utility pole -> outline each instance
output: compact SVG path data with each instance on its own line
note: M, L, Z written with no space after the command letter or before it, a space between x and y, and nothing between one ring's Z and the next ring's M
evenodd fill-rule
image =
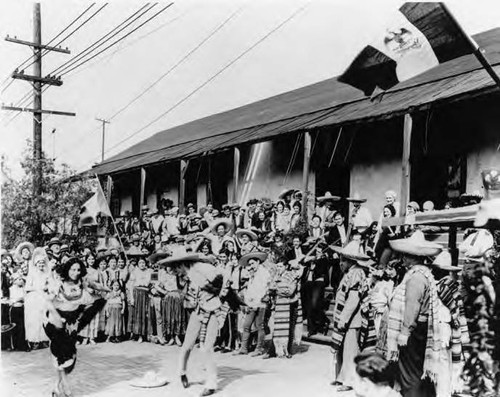
M96 120L102 123L102 152L101 161L104 161L105 143L105 126L106 124L110 124L110 121L104 119L96 118Z
M42 114L46 113L70 116L74 116L74 113L61 112L42 109L42 85L62 86L61 77L51 76L42 77L42 50L71 54L67 48L55 47L42 44L41 29L41 8L40 3L34 3L33 14L33 41L19 40L16 35L14 38L7 36L4 40L17 44L29 46L33 49L34 54L33 71L33 75L27 75L24 70L16 70L11 74L11 78L28 81L33 85L33 108L23 108L11 106L2 106L3 110L25 111L33 113L33 157L35 164L35 172L33 178L33 197L37 197L41 194L42 166Z

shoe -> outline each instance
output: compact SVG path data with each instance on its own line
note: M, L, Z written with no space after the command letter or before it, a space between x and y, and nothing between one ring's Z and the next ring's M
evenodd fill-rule
M204 389L201 394L202 397L207 396L213 395L215 393L215 389Z
M353 390L353 388L349 386L345 385L344 385L337 387L337 392L345 392Z
M164 338L160 337L158 337L157 340L158 343L163 346L164 344L165 346L166 342Z
M183 374L180 376L182 385L184 388L188 388L189 386L189 382L187 376L184 374Z
M143 339L142 336L140 336L137 341L139 342L137 343L143 343Z
M96 345L97 341L96 343L95 339L90 339L89 343L92 345Z
M178 336L175 336L175 344L179 345L177 346L182 346L182 343Z
M342 382L337 381L333 381L329 384L332 386L334 386L338 387L336 386L341 386L342 384Z
M173 338L169 340L167 344L167 346L171 346L174 345L175 342Z
M248 353L248 351L239 350L235 352L234 351L233 355L247 355Z
M255 350L254 352L250 353L250 356L253 357L261 356L265 354L265 352L261 350Z
M267 359L274 358L277 356L273 356L268 353L264 353L266 354L263 354L261 358L265 360Z

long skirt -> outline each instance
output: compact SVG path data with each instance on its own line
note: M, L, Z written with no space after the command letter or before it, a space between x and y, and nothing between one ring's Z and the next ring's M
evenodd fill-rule
M28 346L27 345L25 333L24 314L24 306L10 306L10 322L16 324L16 326L11 333L12 344L13 350L26 350Z
M53 364L59 370L63 370L68 374L74 369L77 354L76 347L77 334L92 320L105 305L105 299L97 299L91 305L85 306L81 305L75 311L66 312L57 310L66 321L61 329L49 321L42 326L50 342L50 350L53 357Z
M109 316L107 320L106 327L106 334L110 337L117 337L122 336L123 332L123 320L122 307L123 306L120 304L109 306Z
M338 371L336 380L348 386L354 386L359 380L359 376L356 371L356 365L354 361L355 357L359 354L360 350L358 341L359 337L359 328L349 328L346 333L340 349L337 354L337 371Z
M436 394L435 388L428 378L422 379L425 356L425 352L427 337L427 322L418 322L416 327L409 336L407 346L400 349L397 378L401 388L401 393L403 397L434 397Z
M132 332L137 335L147 336L147 332L148 324L147 315L149 307L149 292L146 288L142 287L136 287L133 292L134 294L134 304L132 316L133 316L133 321Z
M287 298L277 297L276 301L274 317L274 323L273 342L278 356L283 356L288 354L288 346L293 343L293 329L291 326L291 309L290 300Z
M49 340L43 328L45 298L41 292L33 291L26 294L25 301L25 308L24 312L25 316L25 328L27 341L36 343L37 342L43 342Z
M183 305L183 298L179 292L174 291L168 293L163 297L162 302L163 323L164 327L163 328L164 336L184 335L187 327L186 311Z

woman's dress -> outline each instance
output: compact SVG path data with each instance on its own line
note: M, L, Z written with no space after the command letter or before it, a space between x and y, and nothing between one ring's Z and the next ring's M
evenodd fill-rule
M46 292L43 290L47 290L49 284L50 272L42 272L36 268L32 267L28 274L26 282L26 288L27 292L25 298L25 305L24 309L26 338L27 342L37 343L47 341L49 340L43 329L44 313L43 314L46 297Z

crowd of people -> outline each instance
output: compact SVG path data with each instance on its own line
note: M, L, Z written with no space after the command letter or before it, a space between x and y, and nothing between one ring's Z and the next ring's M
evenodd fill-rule
M265 358L292 358L301 342L304 328L310 337L316 334L330 335L336 365L333 386L339 391L348 391L360 384L360 376L391 391L395 381L403 396L429 396L448 397L460 388L459 374L468 337L459 273L462 269L451 265L451 256L441 245L425 240L425 228L384 226L381 219L400 215L397 196L392 190L386 193L386 204L375 218L365 206L366 199L356 196L345 199L352 207L347 221L339 205L342 199L328 193L316 199L315 212L304 218L301 191L291 190L283 193L277 201L250 199L243 208L235 204L226 204L219 210L210 205L198 209L189 203L184 214L169 200L164 200L155 212L144 206L139 217L127 214L116 222L116 237L101 239L96 247L69 247L55 236L43 247L35 247L29 242L20 243L14 251L2 251L2 349L27 350L50 346L58 367L57 396L69 388L65 375L74 367L77 344L118 343L125 340L182 346L183 358L180 373L183 385L187 387L187 361L190 349L197 343L203 346L207 355L214 351ZM216 391L216 370L208 368L205 396ZM206 264L197 272L180 270L180 265L197 262ZM405 216L421 210L419 204L410 201ZM474 256L480 258L488 247L488 243ZM464 250L476 243L467 240ZM333 316L326 315L332 304ZM423 208L433 209L428 201Z

